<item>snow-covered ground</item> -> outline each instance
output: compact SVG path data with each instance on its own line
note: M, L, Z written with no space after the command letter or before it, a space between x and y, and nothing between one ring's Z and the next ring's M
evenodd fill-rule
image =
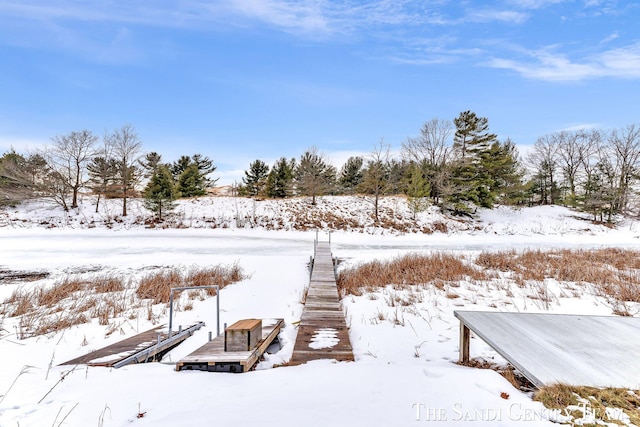
M135 278L160 266L188 267L238 263L249 277L220 291L221 323L231 323L242 318L285 318L286 326L281 335L282 350L267 355L256 371L240 375L192 371L176 372L172 363L202 345L215 327L215 298L194 302L194 310L177 312L175 322L184 325L200 319L208 325L157 363L129 366L118 369L57 366L68 360L152 327L143 309L137 317L117 319L115 325L84 324L50 335L18 340L16 334L17 318L0 317L0 426L245 426L405 426L434 421L444 425L553 425L541 419L558 416L513 387L495 371L457 366L459 324L452 314L455 309L610 314L613 308L589 291L570 293L551 280L546 285L553 296L549 304L530 297L531 289L464 283L454 289L418 288L396 291L389 287L374 293L342 300L356 359L352 364L319 361L300 366L271 368L287 361L291 355L308 275L307 264L313 252L314 231L293 230L308 203L303 199L281 202L226 198L205 198L181 203L173 223L186 228L148 229L143 222L146 214L134 201L130 218L119 219L116 200L99 214L92 214L91 200L85 199L83 209L65 216L59 210L37 203L13 208L0 215L0 269L49 271L52 276L38 282L0 283L0 303L19 288L26 289L82 272L107 272ZM331 234L333 254L342 260L340 269L373 259L386 259L410 252L447 251L469 258L484 250L613 246L639 249L640 223L628 220L613 228L593 224L561 206L514 210L506 208L480 212L474 221L451 220L434 209L419 214L416 229L441 229L447 232L411 233L401 227L393 231L372 226L369 203L359 198L323 198L314 213L326 219L327 229L337 215L354 226ZM387 199L384 206L397 223L414 224L402 200ZM505 362L482 341L473 339L470 354L500 364ZM160 323L168 322L168 311L159 306ZM322 230L320 239L330 237Z

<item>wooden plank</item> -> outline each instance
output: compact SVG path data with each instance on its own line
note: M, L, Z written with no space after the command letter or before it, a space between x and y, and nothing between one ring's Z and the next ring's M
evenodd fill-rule
M229 330L248 331L249 331L255 328L257 324L261 324L261 319L245 319L236 322L230 326L229 326L225 329Z
M332 256L328 242L319 242L317 248L305 304L299 325L293 353L290 363L294 365L320 359L331 359L341 361L354 361L353 353L343 312L341 306L336 284Z
M520 313L454 311L455 316L479 337L500 354L537 386L541 386L558 382L578 386L640 388L640 340L640 319L631 317Z

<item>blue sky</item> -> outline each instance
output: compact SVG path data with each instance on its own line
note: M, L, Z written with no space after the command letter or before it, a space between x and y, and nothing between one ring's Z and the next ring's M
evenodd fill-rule
M509 0L493 1L339 0L113 0L109 1L57 0L0 0L0 153L14 146L18 151L33 150L49 141L49 137L87 128L98 134L130 122L135 126L147 151L159 151L168 162L183 154L201 153L213 158L222 184L236 181L256 157L271 163L280 156L297 157L314 145L339 165L351 154L368 153L382 139L396 151L407 137L417 135L422 124L433 118L452 119L466 109L488 118L491 131L503 138L509 137L526 150L540 135L580 127L616 128L640 122L640 5L635 2L600 0Z

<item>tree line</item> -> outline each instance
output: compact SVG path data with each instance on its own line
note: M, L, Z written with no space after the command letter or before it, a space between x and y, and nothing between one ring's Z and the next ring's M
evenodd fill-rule
M299 195L310 196L314 204L317 196L325 194L362 194L371 196L374 214L377 220L379 197L388 194L404 194L414 215L430 205L436 205L455 214L469 215L478 207L492 208L495 204L520 205L562 204L590 212L595 220L611 222L616 214L628 214L633 207L634 186L640 178L640 126L632 125L613 130L585 129L556 132L539 137L523 160L514 142L508 138L502 141L489 130L488 119L470 111L463 111L452 121L435 118L425 122L417 136L411 137L402 143L399 158L391 158L388 146L381 141L368 156L351 156L338 171L313 147L298 160L281 158L271 168L259 159L251 163L238 189L242 196L278 198Z
M142 156L142 142L133 125L127 124L104 134L101 139L89 130L74 131L51 138L51 143L35 153L23 155L12 149L0 156L0 205L14 205L28 199L43 197L51 198L66 211L78 207L78 196L81 189L90 189L96 196L96 213L103 198L122 198L122 215L127 217L127 202L129 198L143 196L145 206L162 219L162 213L171 209L175 200L180 197L205 196L207 189L216 182L208 177L216 168L211 159L200 154L182 156L172 164L163 162L160 154L154 151ZM138 190L144 182L142 193Z
M402 142L399 156L391 157L390 146L380 140L368 155L351 157L338 169L314 146L297 158L281 157L271 166L259 159L251 162L240 183L233 186L238 195L257 198L310 197L312 205L322 195L361 194L372 202L374 216L377 221L379 198L389 194L404 194L414 215L433 204L456 214L469 215L478 207L490 208L497 204L514 205L563 204L590 212L595 220L611 222L616 214L628 214L633 207L634 187L640 177L640 127L633 125L613 130L584 129L552 133L539 137L523 160L511 139L500 140L489 129L488 119L470 111L463 111L453 121L435 118L424 123L418 134ZM173 163L163 163L161 155L155 152L141 156L142 144L132 125L125 125L99 138L86 130L52 138L50 145L37 153L26 156L11 150L0 157L0 204L16 203L27 198L44 196L52 198L66 210L77 207L78 190L87 188L97 195L96 212L102 197L122 197L124 216L128 197L142 194L146 207L162 218L162 214L172 209L177 198L203 195L216 181L208 177L217 169L209 158L201 155L183 156Z
M418 136L410 138L402 144L401 158L393 158L390 154L390 147L381 140L368 156L351 156L338 171L315 147L308 150L298 160L281 158L271 168L259 158L250 164L238 189L242 196L280 198L296 195L310 196L314 205L317 196L328 194L364 194L372 196L374 218L378 218L378 202L380 197L389 194L405 194L414 215L432 203L459 214L470 214L476 206L491 207L496 203L518 203L522 199L524 170L521 166L515 144L509 140L499 141L496 135L489 131L488 120L470 111L464 111L452 122L446 120L434 119L424 124Z

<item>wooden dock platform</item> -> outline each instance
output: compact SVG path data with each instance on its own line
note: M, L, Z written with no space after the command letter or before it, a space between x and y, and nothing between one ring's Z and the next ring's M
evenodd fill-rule
M331 251L329 242L317 242L310 282L294 348L290 364L296 365L319 359L333 359L339 361L353 361L354 357L343 312L341 306L337 288Z
M204 326L204 322L199 322L184 329L172 332L172 337L169 339L163 325L156 327L100 349L91 352L79 357L60 364L63 365L70 365L85 364L91 366L101 366L118 368L127 364L134 363L143 363L149 361L153 361L161 358L163 354L176 346L189 337L197 330Z
M262 319L262 338L253 350L247 351L225 351L225 335L223 334L215 338L181 360L176 363L176 371L187 370L197 370L213 372L232 372L237 373L246 372L250 370L256 365L260 358L277 337L281 329L284 325L284 319Z

